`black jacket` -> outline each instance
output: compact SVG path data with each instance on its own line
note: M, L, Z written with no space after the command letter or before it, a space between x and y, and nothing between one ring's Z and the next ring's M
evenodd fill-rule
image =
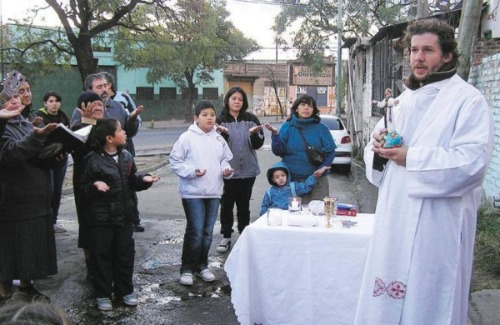
M84 169L81 180L82 191L84 192L87 200L87 213L85 213L85 223L88 225L123 225L132 222L135 216L135 204L133 198L133 192L144 190L150 187L153 183L147 183L143 181L144 174L136 174L137 170L135 163L132 156L128 151L124 150L119 151L118 156L118 162L110 155L101 151L97 150L89 153L84 159ZM92 185L97 181L102 181L109 186L108 192L100 192Z
M38 157L46 139L46 135L38 135L34 133L32 124L22 117L18 116L10 119L6 123L4 132L0 139L0 221L11 221L24 220L51 215L50 196L49 170Z

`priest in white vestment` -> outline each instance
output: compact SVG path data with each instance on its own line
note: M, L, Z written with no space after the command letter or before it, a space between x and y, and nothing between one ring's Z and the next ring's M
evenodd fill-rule
M374 229L358 304L355 323L360 325L377 324L436 324L466 324L477 213L482 192L481 186L489 162L493 144L493 127L490 107L481 93L456 75L458 56L453 28L444 22L433 19L417 20L408 27L405 39L409 45L411 72L406 89L398 99L400 104L394 108L395 129L403 138L402 147L384 148L383 136L388 132L381 121L373 133L371 143L366 147L364 156L368 179L379 188Z

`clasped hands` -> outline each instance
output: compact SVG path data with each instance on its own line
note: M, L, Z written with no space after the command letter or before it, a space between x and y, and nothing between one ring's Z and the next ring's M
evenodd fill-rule
M406 159L408 148L405 144L397 147L386 148L384 147L385 143L385 137L388 133L388 130L386 128L382 128L379 132L379 134L373 134L373 143L372 141L373 146L372 150L381 157L384 158L389 159L393 161L398 165L402 166L406 166Z

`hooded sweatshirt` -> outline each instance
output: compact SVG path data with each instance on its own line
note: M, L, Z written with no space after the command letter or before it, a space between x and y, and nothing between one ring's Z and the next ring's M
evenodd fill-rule
M213 129L210 132L206 133L193 123L179 138L174 145L169 157L170 168L179 176L179 191L182 198L220 198L223 190L223 179L222 172L226 169L231 169L229 162L233 157L228 145L222 136ZM206 169L206 175L198 177L195 172L196 169Z
M259 214L261 216L271 208L279 208L284 210L288 210L288 200L293 196L290 184L290 173L287 166L282 162L278 162L268 169L267 174L267 178L272 187L265 193ZM318 181L312 174L303 182L293 182L295 187L295 192L297 196L301 196L311 191ZM273 178L273 172L279 169L285 171L287 178L286 186L278 187Z

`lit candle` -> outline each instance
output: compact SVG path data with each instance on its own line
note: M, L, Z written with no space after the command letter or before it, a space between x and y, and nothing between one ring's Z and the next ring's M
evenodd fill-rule
M290 202L290 210L292 211L296 211L300 209L301 201L300 197L293 197Z

